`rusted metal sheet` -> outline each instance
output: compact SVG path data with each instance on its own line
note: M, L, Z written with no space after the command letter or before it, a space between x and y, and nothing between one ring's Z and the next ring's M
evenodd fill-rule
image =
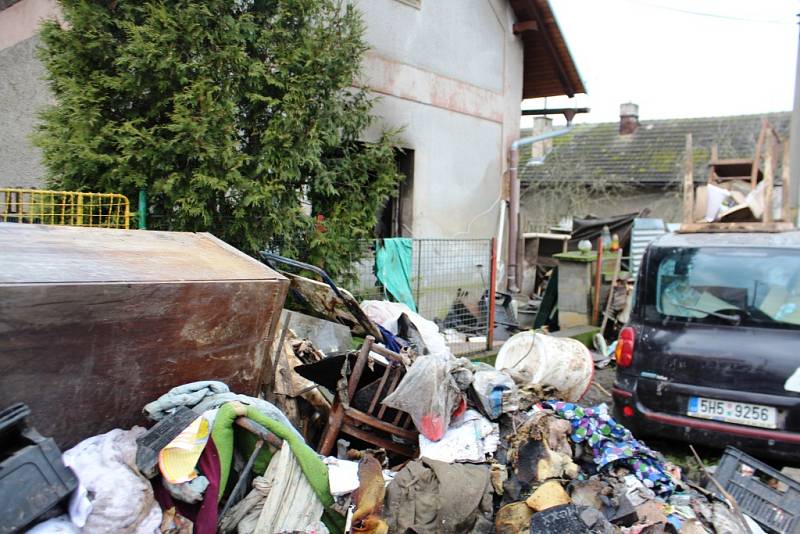
M268 361L267 354L288 288L288 279L208 234L152 232L8 224L0 224L0 407L19 400L31 406L34 425L42 434L55 437L62 449L94 434L143 423L142 406L178 384L204 379L222 380L239 393L256 394Z

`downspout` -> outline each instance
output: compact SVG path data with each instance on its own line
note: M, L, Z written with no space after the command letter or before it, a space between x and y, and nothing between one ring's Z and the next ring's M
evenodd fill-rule
M508 253L508 265L507 274L508 292L515 293L519 292L517 270L517 248L519 228L520 186L518 176L519 148L541 141L565 135L571 131L573 127L569 122L566 128L543 133L538 135L521 138L513 142L509 150L509 169L510 189L509 212Z

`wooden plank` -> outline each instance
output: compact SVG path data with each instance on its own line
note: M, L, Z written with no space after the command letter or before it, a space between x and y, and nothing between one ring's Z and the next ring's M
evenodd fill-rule
M772 207L773 197L773 179L774 167L773 162L775 146L771 135L768 140L764 157L764 175L763 179L764 183L763 211L761 219L765 223L770 223L773 219L773 211Z
M342 425L341 431L352 436L409 458L415 458L418 453L416 446L409 446L400 444L388 439L366 432L359 428L346 423Z
M60 283L145 282L208 280L249 280L284 279L280 274L207 233L171 232L69 227L32 224L0 223L0 284L27 283Z
M715 180L715 172L714 165L718 158L718 145L714 142L711 147L711 156L709 165L709 172L707 180L708 184L714 184Z
M524 21L513 23L512 30L515 35L525 32L534 31L538 31L539 27L536 21L531 20Z
M692 135L690 132L686 137L684 160L683 189L683 216L682 220L683 224L689 224L693 222L692 218L694 198L693 167L692 154Z
M354 408L345 408L345 421L351 420L394 435L413 441L417 441L418 433L415 431L410 431L371 416Z
M762 125L756 145L755 156L753 162L751 174L751 190L756 188L758 174L761 158L762 147L765 140L768 124L766 119L762 119Z
M794 228L790 222L773 222L769 223L759 222L752 222L748 223L696 223L682 224L677 233L774 233L788 231Z
M789 143L787 138L782 144L782 148L783 152L782 157L782 197L781 210L782 220L785 222L793 222L793 218L791 212L791 192L790 164L789 159Z
M614 270L610 288L600 328L601 335L604 335L605 328L610 314L616 285L618 280L621 266L622 255L622 251L620 250L616 258Z

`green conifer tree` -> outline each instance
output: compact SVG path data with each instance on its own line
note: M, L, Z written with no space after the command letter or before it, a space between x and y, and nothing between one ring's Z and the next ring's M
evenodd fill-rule
M360 60L366 49L360 15L348 1L324 0L60 0L64 23L48 22L43 25L41 54L56 103L41 114L42 123L34 139L42 149L50 187L67 190L120 192L135 200L140 189L146 189L150 210L147 221L162 229L208 231L249 253L268 247L321 265L335 274L344 273L359 249L358 240L371 237L377 210L395 190L398 179L391 132L384 133L376 143L361 143L363 132L372 124L370 94L358 81ZM310 216L300 205L311 205Z

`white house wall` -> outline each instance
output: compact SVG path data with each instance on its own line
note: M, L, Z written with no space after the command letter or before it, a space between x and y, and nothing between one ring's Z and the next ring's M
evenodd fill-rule
M522 86L522 43L510 30L515 17L506 0L421 0L419 9L399 0L356 0L367 25L367 40L371 47L363 62L363 80L377 96L375 114L380 121L367 137L372 139L380 127L402 128L401 145L414 150L414 185L412 233L415 237L489 238L496 234L507 148L519 135L519 108Z

